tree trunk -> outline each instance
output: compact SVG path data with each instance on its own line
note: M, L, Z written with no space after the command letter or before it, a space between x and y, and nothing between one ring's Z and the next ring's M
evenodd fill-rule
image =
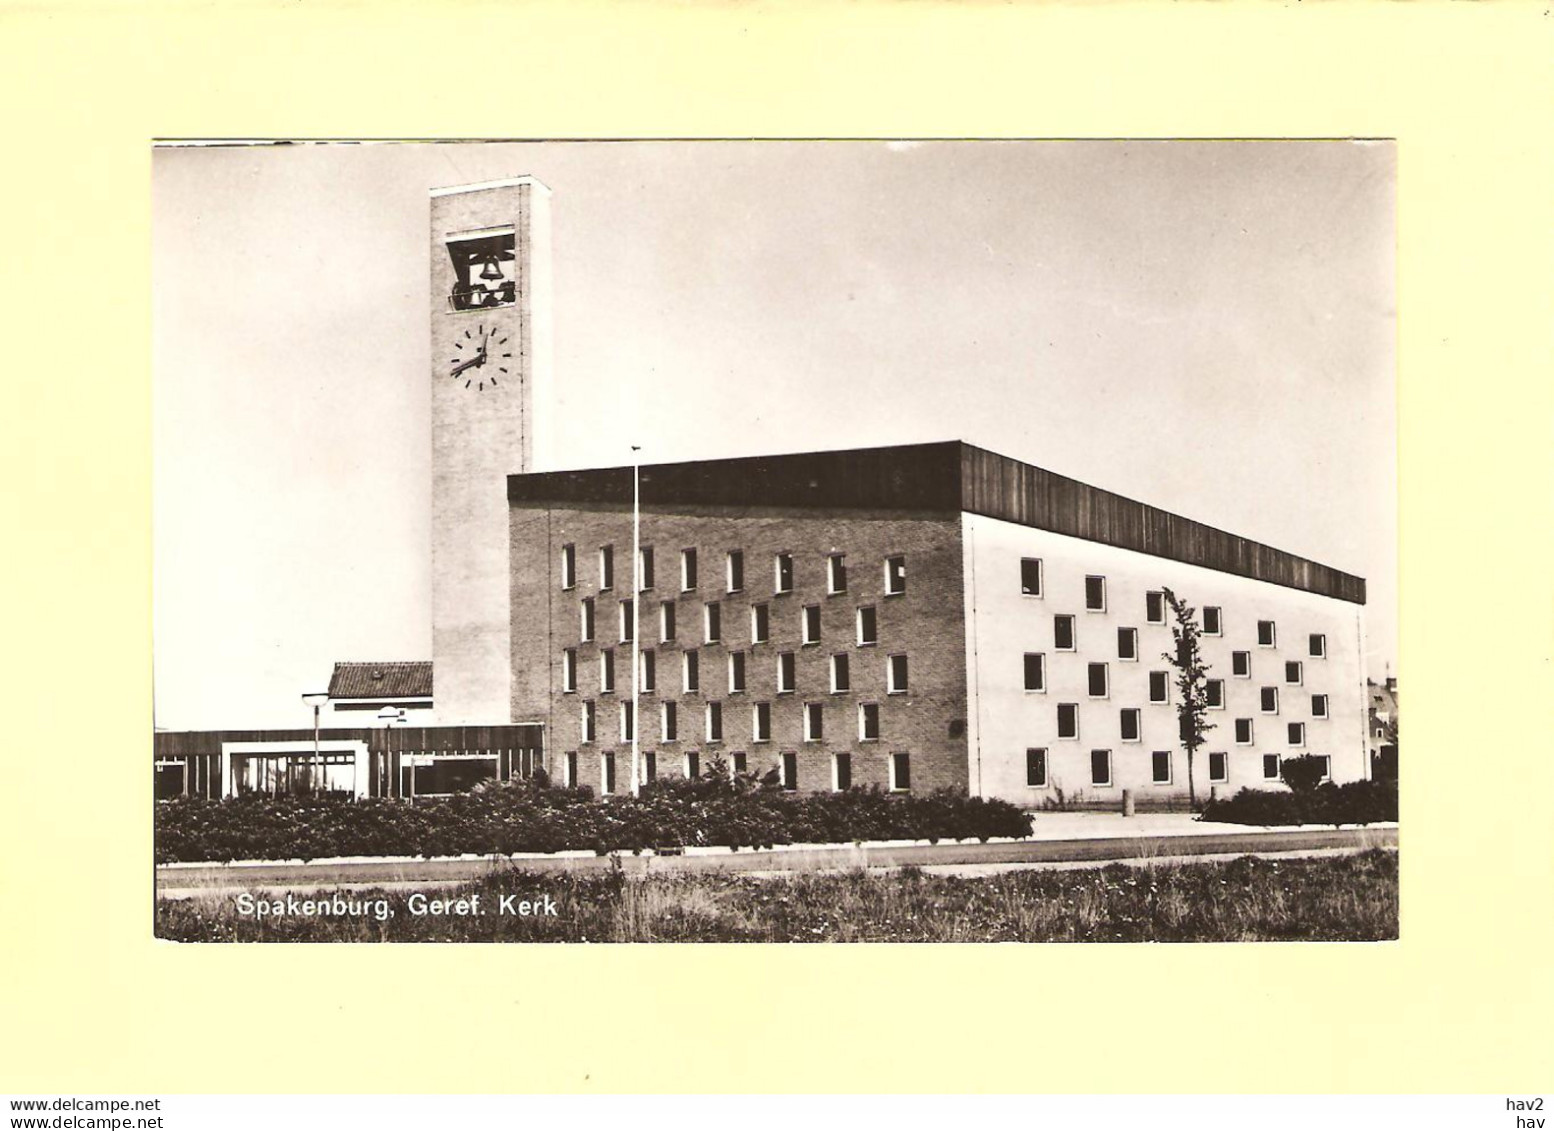
M1192 747L1188 747L1188 752L1189 800L1191 811L1196 812L1198 807L1196 803L1194 769L1194 751Z

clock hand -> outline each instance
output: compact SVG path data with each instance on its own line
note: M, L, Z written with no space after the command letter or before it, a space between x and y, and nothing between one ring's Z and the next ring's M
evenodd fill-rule
M481 352L474 357L454 367L449 376L456 377L472 367L485 364L486 356L483 347Z

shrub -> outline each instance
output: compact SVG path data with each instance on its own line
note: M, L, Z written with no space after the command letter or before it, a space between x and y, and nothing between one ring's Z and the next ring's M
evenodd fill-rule
M1312 755L1282 759L1280 766L1280 778L1290 789L1298 794L1309 793L1317 789L1325 773L1325 760Z
M872 787L825 794L799 795L764 786L757 777L710 770L697 780L669 779L647 784L638 795L595 800L588 789L556 788L542 782L487 783L468 793L407 803L396 800L254 795L218 801L180 797L156 806L156 862L312 858L340 856L503 854L584 849L599 852L719 845L737 848L886 839L981 839L1028 836L1030 817L1013 805L945 790L926 795L894 796Z
M1307 790L1280 792L1244 788L1229 799L1209 801L1200 820L1267 826L1307 824L1363 824L1398 820L1398 799L1396 783L1370 780L1338 784L1328 782Z

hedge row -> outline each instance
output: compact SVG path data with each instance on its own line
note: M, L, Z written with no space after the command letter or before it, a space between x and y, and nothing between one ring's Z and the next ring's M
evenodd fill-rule
M1312 789L1296 789L1289 792L1266 791L1244 788L1228 799L1210 801L1203 810L1202 820L1265 826L1308 824L1329 825L1373 823L1398 820L1398 795L1396 782L1371 780L1337 784L1329 782Z
M639 796L595 800L589 790L514 782L412 804L394 800L251 796L217 801L182 797L157 805L155 848L157 862L393 855L416 856L590 850L598 852L709 845L761 847L797 843L846 843L858 840L907 839L945 840L1027 836L1032 831L1028 815L1009 803L944 790L927 795L889 795L875 788L809 795L785 793L744 777L731 781L710 776L692 782L676 779L646 786Z

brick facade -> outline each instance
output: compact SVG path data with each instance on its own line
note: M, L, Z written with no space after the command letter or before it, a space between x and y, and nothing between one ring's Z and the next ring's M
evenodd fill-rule
M690 750L705 764L742 751L752 772L779 770L784 752L796 755L799 790L831 790L835 753L850 755L852 784L890 786L889 755L908 753L912 792L967 785L965 641L960 515L906 510L846 511L772 507L658 506L643 509L641 544L653 550L653 585L641 593L635 616L642 649L654 652L655 691L640 695L640 750L656 752L659 776L680 774ZM558 774L576 750L580 782L599 789L601 752L616 751L617 793L630 789L630 743L620 737L620 709L631 697L631 644L620 637L620 608L633 583L631 508L613 503L521 503L511 510L512 718L547 723L549 762ZM907 656L908 690L895 695L887 689L887 664L894 655ZM905 592L886 595L885 561L897 555L905 561ZM879 739L860 740L859 706L879 704ZM876 609L878 643L858 644L858 609ZM752 714L756 703L771 704L771 739L755 741ZM746 653L746 691L730 690L729 653ZM846 591L829 593L828 557L845 555ZM706 704L722 704L723 740L711 743L706 736ZM767 641L752 642L751 608L760 603L769 608ZM793 589L776 592L777 554L793 555ZM697 586L682 590L681 550L697 550ZM832 656L847 656L851 690L832 691ZM805 740L804 709L818 704L824 730L819 740ZM820 639L804 643L802 619L806 605L819 608ZM705 639L705 605L716 601L722 621L719 641ZM580 606L585 597L594 600L595 639L582 641ZM728 553L743 552L743 589L729 592ZM684 655L695 650L701 679L695 693L684 688ZM576 547L576 585L562 589L563 546ZM614 691L601 691L600 654L614 648ZM793 692L778 691L779 655L793 654ZM661 708L666 701L678 705L678 737L664 737ZM614 584L601 589L599 550L613 546ZM662 641L660 606L675 602L675 640ZM582 703L596 703L595 741L582 740ZM576 649L577 691L563 691L566 650Z

